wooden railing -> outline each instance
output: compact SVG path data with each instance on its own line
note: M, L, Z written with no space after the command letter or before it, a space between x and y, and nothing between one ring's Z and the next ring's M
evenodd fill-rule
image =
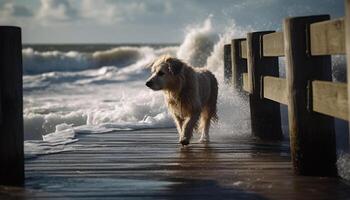
M291 155L295 172L302 175L337 176L334 117L345 120L349 119L348 83L332 82L331 55L342 54L347 54L347 60L348 66L350 61L350 0L346 0L346 17L344 18L330 20L329 15L298 17L284 19L282 32L271 31L247 33L247 38L233 39L231 44L225 45L225 66L230 68L230 74L227 78L234 88L248 95L250 106L252 133L262 139L282 139L280 108L279 104L288 105L289 130L291 147ZM279 77L278 57L285 57L286 78Z

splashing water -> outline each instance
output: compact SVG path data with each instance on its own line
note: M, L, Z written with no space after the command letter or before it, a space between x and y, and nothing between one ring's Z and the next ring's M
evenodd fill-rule
M214 33L211 21L211 16L200 26L196 26L188 27L186 36L183 43L180 46L177 52L177 57L190 64L197 67L203 67L206 63L207 59L210 55L217 40L217 35Z

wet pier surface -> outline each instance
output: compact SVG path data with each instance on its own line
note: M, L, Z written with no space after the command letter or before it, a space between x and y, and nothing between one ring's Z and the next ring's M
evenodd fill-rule
M291 166L288 141L282 142L264 142L246 137L223 136L217 137L213 136L209 144L194 143L184 149L177 144L177 134L175 129L149 129L133 131L122 131L104 134L95 134L79 135L79 141L73 145L76 150L29 159L25 160L26 184L26 189L6 188L0 188L0 199L299 199L350 199L350 184L338 178L306 177L294 175Z

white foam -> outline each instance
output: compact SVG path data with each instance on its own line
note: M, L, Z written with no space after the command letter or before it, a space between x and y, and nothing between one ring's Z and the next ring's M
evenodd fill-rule
M338 157L337 163L338 171L339 175L343 178L349 180L350 180L350 154L348 153L341 153Z
M177 57L190 64L197 67L201 67L205 66L208 57L211 53L214 45L217 40L217 36L214 32L211 21L211 16L205 20L203 24L198 26L198 25L191 26L187 27L186 36L183 42L180 46L177 52Z

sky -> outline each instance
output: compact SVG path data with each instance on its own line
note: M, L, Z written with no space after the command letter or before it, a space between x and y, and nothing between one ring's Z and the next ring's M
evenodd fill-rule
M22 27L22 33L23 43L151 43L181 43L188 27L202 23L207 17L212 16L212 23L218 33L230 26L235 25L252 30L277 30L281 29L283 17L298 16L321 14L330 14L333 18L344 17L344 0L338 0L0 0L0 25L13 25Z

